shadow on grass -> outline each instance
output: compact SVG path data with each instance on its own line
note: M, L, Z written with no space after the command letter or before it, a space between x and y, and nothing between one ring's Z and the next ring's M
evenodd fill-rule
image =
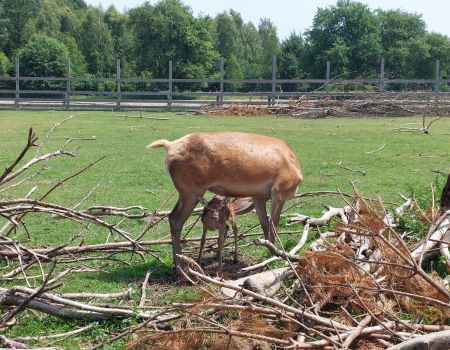
M179 281L175 273L175 269L169 265L162 264L154 259L147 263L131 263L131 265L123 265L111 268L110 270L97 273L95 275L97 279L108 282L123 283L129 284L130 283L141 283L145 277L148 271L151 271L151 280L154 282L168 284L178 283Z

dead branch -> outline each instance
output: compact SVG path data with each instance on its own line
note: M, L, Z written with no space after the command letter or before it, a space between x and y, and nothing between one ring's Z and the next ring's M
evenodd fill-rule
M31 347L25 344L9 339L5 336L4 335L0 335L0 344L4 345L8 348L11 349L32 349Z
M353 172L361 173L364 177L366 174L367 173L363 170L350 168L349 166L344 165L342 161L339 161L338 164L339 167L346 170Z
M376 150L366 152L366 154L372 154L380 151L384 149L385 145L386 144L383 144L378 147L380 148L374 149Z
M290 250L288 254L288 255L292 256L296 254L303 247L307 240L309 231L311 226L307 223L304 227L301 237L301 238L297 245ZM281 260L282 256L274 256L260 263L250 266L241 269L241 271L246 272L254 271L266 266L271 263L277 261ZM254 242L257 244L259 243Z
M12 168L6 168L10 171L4 173L4 177L0 177L0 186L14 179L34 165L40 162L49 160L54 157L64 157L68 156L73 157L75 156L71 153L60 149L60 150L37 157L33 158L18 169L12 173ZM26 147L24 150L29 151ZM14 164L14 166L18 163Z
M148 271L146 274L146 275L142 284L141 291L141 297L139 305L139 307L143 307L145 303L146 297L146 290L149 279L152 272L153 271Z
M131 288L127 290L122 292L112 293L86 293L88 292L82 293L66 293L59 295L63 298L68 299L108 299L127 298L131 298L133 292Z
M98 217L105 216L120 216L131 219L142 219L149 216L148 209L141 206L131 206L123 208L108 206L92 206L87 209L83 211L85 213L89 215ZM140 211L136 214L128 213L134 211Z
M397 345L388 349L391 350L404 350L425 349L436 350L443 349L447 349L450 343L450 331L446 330L448 331L437 332L420 336Z
M68 332L43 336L24 336L13 338L14 341L20 341L18 342L27 341L39 341L55 339L69 337L86 331L91 329L97 325L99 324L97 323L93 323L91 324Z
M37 146L36 142L38 139L35 135L35 134L32 128L29 129L29 130L27 143L21 152L13 162L10 166L6 166L4 171L0 176L0 185L6 182L5 179L12 171L23 158L32 146L33 147Z
M293 214L288 220L288 224L290 225L302 223L303 224L307 224L311 226L320 226L325 224L329 222L333 217L338 216L340 217L342 222L346 224L349 222L349 219L353 210L350 206L346 206L342 208L335 208L327 206L326 209L328 210L319 218L314 218L300 214Z

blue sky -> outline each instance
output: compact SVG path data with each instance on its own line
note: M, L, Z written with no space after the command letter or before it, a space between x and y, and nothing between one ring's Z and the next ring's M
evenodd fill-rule
M244 19L257 24L260 18L267 17L271 19L278 29L279 36L283 38L287 37L291 32L303 33L305 29L311 26L317 7L324 7L335 4L337 1L321 0L314 1L294 0L183 0L185 4L191 7L196 14L207 14L213 16L218 13L231 8L240 12ZM399 9L422 14L427 24L428 31L435 31L450 36L450 25L449 21L450 5L450 0L362 0L361 2L368 4L371 8L394 9ZM86 3L96 5L100 4L105 8L112 4L119 10L123 10L135 7L145 2L144 0L85 0ZM151 0L152 4L157 0Z

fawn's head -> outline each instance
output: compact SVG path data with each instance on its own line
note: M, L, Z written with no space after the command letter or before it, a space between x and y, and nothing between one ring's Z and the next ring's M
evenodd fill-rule
M218 221L220 217L220 212L226 207L230 200L230 198L228 197L215 196L208 202L207 203L203 197L199 197L200 204L201 203L204 207L204 214L208 212L209 212L211 217L214 221Z

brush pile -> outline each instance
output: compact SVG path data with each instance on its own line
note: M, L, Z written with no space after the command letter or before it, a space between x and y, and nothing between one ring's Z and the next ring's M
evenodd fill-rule
M307 97L303 96L297 99L279 100L273 105L268 105L267 102L257 103L227 104L220 106L207 105L194 112L196 114L218 116L228 115L251 116L258 116L271 114L276 115L287 115L296 117L311 118L342 117L381 116L414 116L418 115L437 116L446 116L450 115L450 101L446 99L435 100L433 96L429 96L428 99L419 99L415 96L410 97L405 94L400 94L395 96L383 96L372 98L366 98L362 97L341 99L329 96L321 97Z
M304 223L303 237L314 227L318 229L320 238L312 243L308 249L299 255L279 249L266 240L256 240L255 244L267 247L274 257L267 261L284 261L284 267L250 275L233 281L210 278L190 257L182 257L190 266L184 277L203 291L203 300L195 303L179 305L183 317L163 330L142 331L139 339L129 344L128 349L269 349L273 348L298 349L336 348L341 349L384 349L409 340L420 349L423 341L446 345L434 349L446 349L450 341L450 293L445 280L435 272L427 273L421 268L439 252L444 254L441 262L448 268L447 252L450 235L450 211L429 213L427 219L433 222L425 241L410 237L398 227L398 216L414 216L414 201L405 197L405 203L397 208L395 214L387 212L379 202L369 202L356 195L353 202L342 208L329 208L322 218L312 218L301 215L291 216L290 223ZM330 220L337 216L341 219L332 225L332 230L322 233L319 226L330 225ZM408 342L397 349L410 349ZM257 263L257 270L269 264ZM243 270L256 270L251 266ZM423 340L423 335L433 333Z

